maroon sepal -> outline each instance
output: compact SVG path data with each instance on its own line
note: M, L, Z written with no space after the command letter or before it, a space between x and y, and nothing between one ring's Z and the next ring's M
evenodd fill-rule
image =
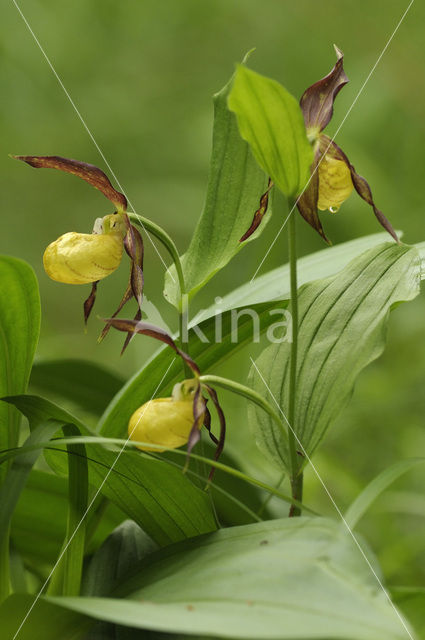
M311 168L311 175L309 184L305 190L297 200L297 207L301 215L312 228L316 230L323 239L329 244L332 244L325 234L319 218L317 208L319 189L319 176L317 167L322 155L318 148L315 154L314 162Z
M124 216L127 227L127 231L124 240L124 247L131 261L131 267L129 281L125 292L116 311L112 314L111 319L116 317L126 303L134 297L136 299L138 307L134 320L139 321L142 317L142 309L144 281L143 269L144 251L144 246L142 237L139 232L130 222L128 216ZM121 353L122 355L133 337L135 333L131 332L126 337ZM98 341L101 342L105 337L109 331L111 324L106 324L99 337Z
M364 201L365 201L371 206L378 221L381 225L393 238L398 244L399 242L398 236L390 223L386 217L375 205L370 187L366 179L358 174L346 155L342 150L335 142L331 141L329 151L332 155L334 157L345 162L350 171L353 184L356 191Z
M211 427L211 414L207 406L207 401L204 397L205 403L205 410L204 425L208 432L210 438L215 445L218 445L219 441L213 433L212 434Z
M141 320L131 319L109 318L103 320L116 329L128 333L136 334L137 333L149 336L167 344L169 346L180 356L193 372L197 378L200 374L200 370L190 356L178 348L174 341L168 333L161 328Z
M211 398L216 410L219 419L220 425L220 432L219 437L214 455L214 460L217 461L222 453L224 447L226 432L226 422L224 414L219 402L216 391L211 387L209 385L203 384L203 386ZM208 477L208 482L212 481L215 471L213 466Z
M332 118L333 112L333 104L337 95L344 85L349 81L343 69L343 53L334 45L337 57L337 62L329 74L315 83L306 90L301 98L300 103L304 118L306 129L317 129L319 133L325 128Z
M92 283L92 288L89 296L84 302L84 317L85 323L86 325L96 299L97 288L99 281L96 281Z
M127 201L125 196L114 188L104 172L94 165L58 156L18 156L14 155L13 158L23 161L35 168L50 168L73 174L81 178L103 193L117 208L119 212L125 212L127 208Z
M239 242L243 242L249 238L259 226L264 216L267 211L269 199L269 195L270 191L274 184L270 177L268 180L268 186L266 191L261 197L259 202L260 206L255 213L251 224L249 228L240 239Z
M124 247L132 263L131 267L130 282L133 295L138 304L139 309L141 309L143 298L144 277L143 272L144 246L142 237L136 227L130 224L128 217L126 215L126 222L128 227L126 235L124 239Z
M200 431L202 425L201 420L204 414L206 406L205 400L202 396L202 390L199 381L193 399L193 415L194 421L189 436L187 446L187 453L185 469L186 470L188 466L191 452L200 439L201 438Z

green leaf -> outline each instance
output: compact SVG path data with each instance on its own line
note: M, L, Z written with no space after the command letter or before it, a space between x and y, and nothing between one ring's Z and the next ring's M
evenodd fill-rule
M271 214L270 208L256 232L243 243L238 241L250 226L255 213L260 205L260 199L267 189L268 178L258 166L247 144L240 136L235 116L228 110L227 99L231 84L231 80L221 91L214 96L214 119L213 144L206 199L203 211L193 235L188 249L182 258L186 292L190 298L236 255L248 242L256 238L263 230ZM180 293L174 265L166 275L164 295L168 301L179 308L180 302Z
M181 633L199 634L229 638L305 639L326 638L354 640L401 640L406 638L406 630L350 538L336 522L319 518L310 519L306 517L271 521L226 529L165 549L146 558L116 593L127 598L74 598L52 599L58 605L103 620L134 627Z
M35 596L16 594L9 597L0 607L0 612L2 640L40 640L78 640L83 638L86 630L94 623L88 617L56 606L40 598L32 608L27 620L23 622L35 600Z
M65 359L61 360L44 360L34 362L30 380L30 388L42 395L55 396L70 401L82 409L91 413L101 414L109 403L111 399L119 390L124 383L123 379L99 364L77 359Z
M16 458L8 470L3 484L0 488L0 543L7 534L10 521L19 498L27 480L29 474L40 453L40 449L35 449L24 453ZM61 427L63 423L51 419L47 419L44 423L39 424L32 432L25 442L24 446L32 447L51 438ZM0 457L0 462L5 463Z
M88 504L88 465L86 457L86 450L84 444L67 444L68 456L68 479L69 483L68 496L68 512L66 532L63 548L63 555L52 579L62 574L59 593L70 596L79 595L84 557L87 523L86 519ZM74 424L64 426L63 430L65 437L80 436L80 431Z
M157 550L157 546L149 538L134 522L127 520L114 530L92 558L85 574L82 594L86 596L102 596L109 595L117 584L125 579L132 571L135 565L139 563L144 557Z
M292 426L305 451L310 456L324 436L327 429L349 400L356 378L365 366L378 357L384 350L389 311L398 302L411 300L419 293L420 271L420 260L416 249L393 243L385 243L366 252L354 260L337 275L305 285L299 291L299 324L297 378L297 389L295 401L295 422ZM283 342L269 345L260 356L251 371L251 386L258 392L266 394L267 388L285 415L288 407L290 342ZM267 415L250 405L249 414L260 448L277 464L289 467L287 445Z
M346 522L351 529L355 527L374 501L394 482L400 477L418 465L425 463L425 458L414 458L412 459L402 460L387 468L371 481L353 502L348 509L344 517Z
M129 517L139 524L153 540L162 546L189 537L198 535L215 529L216 525L209 496L192 484L188 478L177 469L162 461L134 451L124 451L119 455L120 450L112 451L108 450L102 445L91 444L86 446L89 468L89 480L92 485L121 509ZM87 426L78 419L54 404L42 398L27 395L9 398L29 420L35 423L43 419L61 420L76 425L84 435L93 435ZM49 461L57 472L66 473L66 460L61 459L62 453L50 452ZM120 417L120 423L126 430L127 418Z
M86 596L107 596L119 582L123 581L132 571L135 565L139 563L145 556L158 548L134 522L127 520L120 525L108 538L92 558L86 572L83 587L82 594ZM119 629L114 625L108 623L98 622L85 640L98 638L115 640L116 638L125 637L130 630L126 629ZM135 632L136 637L139 632Z
M31 564L46 565L52 565L57 558L65 535L67 512L67 500L68 484L66 479L49 472L33 469L22 492L12 518L11 535L12 542L17 551ZM109 504L95 533L89 546L89 551L93 551L125 517L114 505ZM93 511L87 516L90 523Z
M353 259L368 249L378 245L388 240L388 233L384 232L366 236L336 245L330 246L298 259L297 264L297 271L298 287L317 279L328 277L337 273L341 270ZM272 301L280 299L285 300L290 298L290 281L289 264L284 264L256 278L237 288L222 298L220 309L224 310ZM203 320L215 313L218 306L214 306L201 313L199 317ZM403 232L398 231L400 238Z
M236 113L239 128L242 138L248 142L258 163L277 186L287 197L296 198L302 191L308 180L313 159L313 150L307 138L302 112L297 101L284 87L274 80L265 77L241 65L238 65L232 90L228 100L229 108Z
M0 397L8 395L25 393L38 340L40 323L40 303L37 280L31 267L23 261L10 257L0 256L0 277L1 287L0 310ZM14 407L0 402L0 450L18 445L20 416ZM0 472L0 485L6 471L5 466Z

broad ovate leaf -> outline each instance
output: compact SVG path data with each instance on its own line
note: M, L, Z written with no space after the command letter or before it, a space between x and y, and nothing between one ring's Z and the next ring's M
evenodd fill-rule
M363 368L379 356L384 348L389 312L399 302L410 300L418 296L421 272L420 257L416 248L394 243L385 243L367 251L352 261L337 275L307 284L299 289L299 326L297 371L294 430L303 452L310 456L322 439L329 427L349 400L357 377ZM256 391L270 397L270 401L278 404L284 416L288 414L290 342L283 342L269 345L255 362L250 374L251 384ZM288 453L286 444L267 415L252 406L249 410L250 421L254 429L260 448L279 465L288 467Z
M246 243L258 237L271 215L270 203L258 229L244 242L239 241L251 224L255 213L260 206L260 200L267 190L268 182L267 175L260 169L251 152L249 146L240 136L235 116L228 108L227 103L231 81L221 91L214 96L214 118L213 143L205 205L187 251L182 258L184 276L187 294L191 297L234 257ZM168 301L179 308L180 302L180 291L174 265L166 275L164 295Z
M102 620L145 629L227 638L292 640L299 639L378 640L405 640L406 634L405 623L394 609L351 538L335 521L303 517L264 522L221 530L154 553L133 569L133 573L111 598L65 598L49 600L58 605Z
M21 260L5 256L0 256L0 279L1 285L0 308L0 398L9 395L24 393L27 386L33 359L38 340L40 321L40 303L37 279L31 267ZM18 411L13 407L5 403L0 403L0 449L5 449L16 446L18 442L20 417ZM0 484L6 470L6 466L0 469Z
M308 180L313 159L313 152L307 137L303 116L297 100L281 85L277 81L263 76L239 64L228 101L229 107L236 115L241 136L248 142L257 161L261 167L287 197L296 198L303 190Z

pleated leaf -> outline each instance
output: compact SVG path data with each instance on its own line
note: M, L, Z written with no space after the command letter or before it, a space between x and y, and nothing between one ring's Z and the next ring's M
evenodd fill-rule
M259 207L261 196L267 191L268 177L260 168L254 158L247 143L241 138L235 116L227 107L227 100L231 84L231 80L221 91L214 96L214 117L213 144L205 205L187 251L182 258L186 289L190 298L234 257L246 243L258 237L271 215L271 205L256 232L243 242L238 241L250 226L255 213ZM170 277L170 273L166 274L164 294L168 301L178 307L180 303L178 282L174 266L169 269L175 281Z
M49 600L74 611L118 624L161 631L243 639L305 639L372 640L383 637L387 640L405 640L407 633L402 623L352 540L337 522L320 518L303 518L271 521L227 529L167 548L151 555L134 570L134 575L124 583L113 598L68 598Z
M228 102L230 108L236 114L241 135L249 144L258 163L276 185L287 197L296 198L301 192L307 183L313 158L312 148L307 138L303 116L297 100L281 85L276 81L261 75L239 64Z
M103 445L86 445L89 470L89 483L96 489L101 487L101 493L115 504L130 518L140 525L154 541L161 546L216 529L216 525L209 498L207 494L193 485L181 471L165 462L134 451L124 451L118 456L120 449L108 450ZM93 435L86 425L70 414L47 400L34 396L17 396L8 399L35 424L42 419L62 420L77 426L84 435ZM67 459L64 453L46 452L47 459L56 472L64 475L67 471ZM126 430L126 418L121 418L121 423Z
M389 311L397 303L413 299L419 294L420 272L420 256L415 248L393 243L385 243L366 252L351 262L338 275L304 285L299 291L299 334L294 429L306 453L310 456L324 436L329 427L349 400L357 377L364 367L378 357L384 350ZM290 342L269 345L258 358L250 373L250 384L260 393L269 396L267 386L270 391L270 402L277 402L284 415L288 413ZM279 465L288 466L288 451L271 420L251 406L249 410L250 421L255 431L260 448Z

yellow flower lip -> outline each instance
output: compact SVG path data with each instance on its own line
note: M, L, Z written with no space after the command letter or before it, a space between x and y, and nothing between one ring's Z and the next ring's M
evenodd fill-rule
M61 236L47 247L44 253L43 260L44 269L50 278L61 283L74 284L87 284L103 279L117 269L121 261L123 250L123 240L121 231L111 231L110 233L96 234L85 234L74 232L69 232Z
M131 417L128 426L128 432L130 440L150 443L157 446L152 448L147 445L138 446L139 450L160 452L169 449L173 449L185 445L188 441L194 423L193 399L177 400L172 397L166 398L157 398L149 401L137 409ZM202 424L202 418L198 421Z
M343 160L333 157L329 150L322 158L318 167L318 176L319 180L318 199L317 206L319 210L324 210L329 209L332 213L336 213L341 205L350 195L354 188L349 167Z

